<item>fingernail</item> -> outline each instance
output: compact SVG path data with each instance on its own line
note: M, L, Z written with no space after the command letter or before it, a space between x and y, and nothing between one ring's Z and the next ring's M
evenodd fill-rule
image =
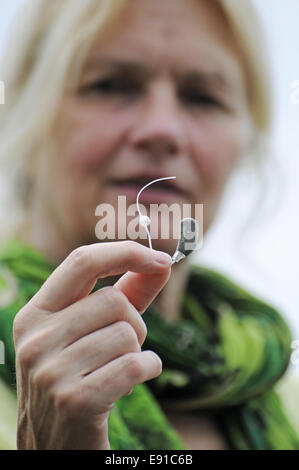
M153 250L154 256L155 261L164 266L170 266L172 262L172 259L169 254L165 253L165 252Z

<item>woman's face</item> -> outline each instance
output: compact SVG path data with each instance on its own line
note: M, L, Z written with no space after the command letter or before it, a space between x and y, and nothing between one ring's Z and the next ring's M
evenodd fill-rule
M177 203L204 204L204 232L209 227L215 215L225 183L234 165L248 146L252 131L247 106L246 83L239 53L217 4L208 0L129 0L115 25L93 45L82 73L79 90L65 96L55 133L59 143L59 153L39 169L45 174L40 175L39 198L48 209L48 215L61 231L79 244L96 242L95 227L98 220L94 209L103 202L112 204L117 209L117 195L127 196L127 206L134 203L138 191L144 183L163 176L176 176L177 189L156 191L148 189L140 203ZM154 240L152 247L173 253L177 241Z

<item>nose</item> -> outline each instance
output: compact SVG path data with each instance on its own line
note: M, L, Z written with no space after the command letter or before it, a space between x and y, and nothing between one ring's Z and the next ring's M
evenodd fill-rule
M151 156L160 158L177 155L181 152L185 144L185 135L183 125L180 118L177 106L175 92L169 84L159 83L149 91L147 96L141 106L141 110L136 123L131 133L131 143L137 150L148 153Z

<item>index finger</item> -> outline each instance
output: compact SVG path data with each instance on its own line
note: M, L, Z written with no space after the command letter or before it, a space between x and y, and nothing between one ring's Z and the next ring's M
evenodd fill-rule
M115 275L122 274L128 271L146 274L163 273L171 264L171 257L165 253L150 249L134 241L123 241L117 242L98 243L82 246L71 252L67 257L53 272L45 282L41 288L30 301L38 308L50 312L56 312L74 303L89 294L94 287L98 279Z

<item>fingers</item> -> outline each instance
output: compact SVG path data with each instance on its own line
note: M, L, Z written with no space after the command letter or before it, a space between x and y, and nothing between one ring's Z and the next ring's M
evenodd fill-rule
M120 274L130 271L137 273L150 274L155 274L162 273L170 267L171 263L171 257L165 253L155 251L141 245L136 242L128 241L104 243L99 243L83 246L73 251L56 269L45 282L42 287L29 303L46 312L56 312L70 305L89 294L95 285L97 279Z
M147 333L146 326L140 315L163 287L170 276L171 259L169 255L153 251L135 242L116 242L84 246L72 252L66 259L51 275L36 294L17 315L14 321L14 338L19 389L21 382L24 406L21 410L25 417L30 415L37 424L37 437L41 426L39 418L44 415L40 408L46 402L50 417L44 428L50 430L54 415L55 426L63 431L53 435L66 436L66 440L61 443L54 440L53 448L66 448L69 444L68 435L64 431L66 422L71 423L70 432L73 437L74 428L80 431L80 446L85 440L91 448L107 448L107 412L120 397L129 393L135 386L159 375L162 370L161 359L152 351L140 351ZM104 288L90 294L98 279L125 273L114 286ZM52 435L45 433L47 446ZM103 430L103 440L99 439L99 429Z
M146 309L158 294L167 282L171 273L170 267L168 270L164 270L162 273L148 274L128 272L121 277L115 284L114 286L123 292L129 300L140 313L144 313Z
M112 361L84 377L81 381L81 387L82 393L86 400L89 400L90 405L99 413L105 410L122 396L126 394L135 386L160 375L162 371L162 364L161 360L157 354L150 350L126 354Z
M126 323L129 328L133 329L140 345L144 342L147 332L146 326L140 314L129 301L123 292L113 286L109 286L101 289L78 301L74 304L58 312L46 316L40 321L33 322L24 317L20 317L14 328L15 347L21 343L26 345L26 355L31 354L33 363L35 363L50 355L55 351L59 354L66 348L82 338L107 326L116 322L121 322Z
M123 321L119 321L85 336L63 350L60 357L61 362L67 366L64 367L66 375L83 377L88 374L101 367L120 356L132 352L141 352L141 347L134 329L128 322Z
M51 316L57 325L57 333L59 336L59 331L63 331L62 348L64 348L81 338L95 331L105 327L115 322L123 321L128 322L135 331L140 344L143 344L147 331L146 326L140 314L121 291L113 286L102 288L86 297L78 301L74 304Z

